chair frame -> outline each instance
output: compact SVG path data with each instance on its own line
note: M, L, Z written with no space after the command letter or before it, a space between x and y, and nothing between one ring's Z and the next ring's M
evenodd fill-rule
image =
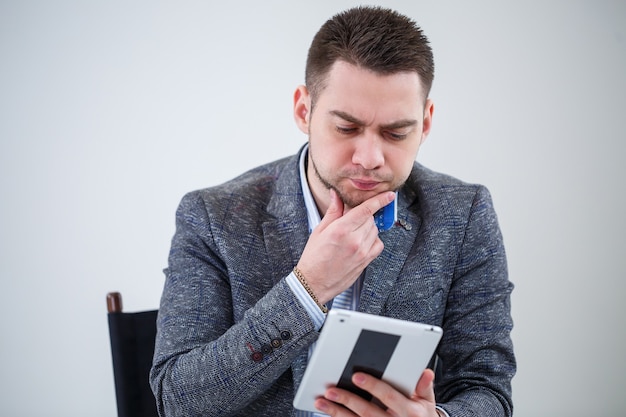
M149 371L151 367L156 333L156 319L158 310L153 310L129 313L123 312L122 295L118 292L109 292L106 297L107 303L108 319L118 417L158 417L156 402L149 385Z

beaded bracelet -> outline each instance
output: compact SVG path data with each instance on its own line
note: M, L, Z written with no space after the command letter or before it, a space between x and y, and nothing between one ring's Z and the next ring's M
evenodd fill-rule
M296 267L294 267L293 272L296 277L313 300L318 306L325 315L328 311L328 308L324 305L321 304L316 296L313 291L308 284L301 271Z

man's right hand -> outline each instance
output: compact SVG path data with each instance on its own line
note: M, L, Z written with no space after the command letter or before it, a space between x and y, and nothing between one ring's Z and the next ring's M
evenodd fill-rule
M324 304L351 286L370 262L374 260L382 251L384 246L378 235L378 230L375 224L373 216L377 211L391 202L395 197L395 193L390 191L379 194L367 200L350 210L346 210L343 203L335 191L330 189L330 204L325 215L318 226L313 231L306 245L297 267L301 271L312 290L320 302Z

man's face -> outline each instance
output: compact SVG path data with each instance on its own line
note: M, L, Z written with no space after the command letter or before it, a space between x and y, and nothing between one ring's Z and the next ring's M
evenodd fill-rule
M430 129L433 107L431 101L425 101L424 94L417 72L403 72L390 75L381 75L338 60L330 70L325 88L321 91L312 113L310 97L304 86L296 90L294 112L298 126L309 135L309 156L307 176L314 197L321 211L325 212L329 199L327 189L332 188L336 190L346 206L352 208L369 198L382 192L399 189L409 176L419 148Z

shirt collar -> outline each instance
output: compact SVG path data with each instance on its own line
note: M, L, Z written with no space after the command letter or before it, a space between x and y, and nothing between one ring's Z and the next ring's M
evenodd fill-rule
M308 143L303 148L300 156L299 165L301 184L303 194L306 208L309 226L309 230L311 231L321 222L321 217L314 199L313 198L308 182L306 170L306 160L308 156Z

